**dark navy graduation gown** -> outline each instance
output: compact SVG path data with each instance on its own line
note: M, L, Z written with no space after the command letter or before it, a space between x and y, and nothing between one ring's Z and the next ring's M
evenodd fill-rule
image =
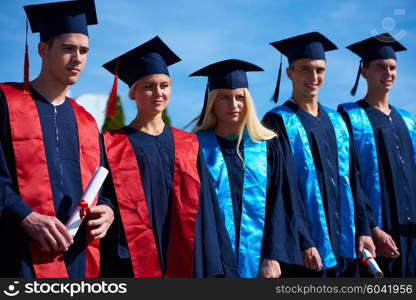
M72 212L79 202L82 195L82 186L79 156L78 134L75 115L72 107L67 98L61 105L54 106L32 88L31 93L35 101L41 124L42 133L56 216L63 224L67 222ZM17 192L18 188L11 135L8 107L3 93L0 89L0 141L3 148L6 165L0 163L0 170L1 182L10 182L4 186L3 197L5 204L3 215L0 222L0 234L3 244L0 248L0 277L34 277L29 246L27 242L27 236L20 226L20 222L33 210L22 200ZM65 262L69 277L85 277L85 229L83 225L75 237L74 243L64 255ZM100 197L97 204L111 205L110 201ZM101 164L104 160L102 155Z
M10 188L11 182L7 176L7 173L4 172L8 169L7 168L6 160L5 160L3 148L0 142L0 218L4 209L6 200L5 195L6 188L8 185L10 190Z
M382 257L377 258L385 275L391 277L416 277L416 167L413 155L414 152L409 132L400 114L393 107L389 116L367 104L363 99L356 103L364 109L369 119L374 132L375 140L377 151L380 182L382 215L382 229L392 236L399 249L400 255L397 259L393 260ZM346 121L351 132L351 123L348 115L340 106L339 111ZM372 226L376 226L375 218L371 218ZM357 153L360 155L367 155L363 153Z
M122 129L128 138L134 150L141 177L146 202L156 242L161 270L165 274L168 261L168 247L170 236L170 218L174 165L174 142L171 128L167 125L159 136L150 135L127 126ZM194 258L193 275L198 278L205 277L238 277L238 272L232 254L231 244L226 234L226 230L220 221L220 214L216 197L209 174L201 153L199 151L197 165L201 183L198 209L195 228ZM129 277L133 276L132 266L123 225L118 214L117 220L111 230L111 234L106 237L102 243L101 249L102 277ZM103 194L112 199L116 198L112 181L110 177L105 184Z
M337 260L337 265L336 270L329 270L322 272L304 272L308 276L355 276L356 270L349 270L351 261L340 257L339 237L340 233L340 196L338 181L338 165L337 148L335 132L332 124L326 111L319 105L319 109L320 117L315 117L297 106L297 104L289 100L284 105L288 106L294 111L301 122L307 134L312 153L317 174L318 183L322 196L326 219L328 226L329 236L333 252ZM354 151L350 151L351 162L350 167L350 183L353 195L355 208L355 215L356 235L371 235L367 214L368 204L368 200L365 194L361 189L357 171ZM283 119L279 115L272 113L267 113L264 117L263 122L265 126L283 134L288 141L288 138Z
M267 141L267 178L266 201L266 211L261 258L271 259L290 264L302 265L301 255L301 251L314 246L311 238L303 204L301 200L296 179L295 167L291 158L286 156L287 152L284 149L279 138L274 138ZM228 173L232 201L235 229L236 245L238 254L238 248L240 236L240 227L241 223L244 179L244 170L243 163L236 150L237 140L230 140L217 136L217 140L224 158ZM239 149L242 156L244 159L244 143L240 142ZM282 274L286 272L282 267Z

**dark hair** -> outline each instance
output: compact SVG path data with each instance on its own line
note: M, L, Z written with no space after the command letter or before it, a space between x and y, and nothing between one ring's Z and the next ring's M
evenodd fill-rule
M46 41L43 42L48 46L49 49L53 47L55 39L55 37L54 37Z
M370 65L371 61L367 61L363 62L363 63L362 67L368 69Z

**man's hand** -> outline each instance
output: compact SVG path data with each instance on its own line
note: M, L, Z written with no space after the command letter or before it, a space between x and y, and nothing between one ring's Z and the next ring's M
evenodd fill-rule
M69 247L73 242L73 238L66 228L56 217L44 215L40 214L36 212L32 212L21 222L21 226L26 233L33 239L38 242L43 250L48 252L67 251Z
M374 244L373 239L369 236L361 235L363 236L359 236L358 240L357 251L357 257L361 257L363 252L364 248L368 250L371 254L371 256L375 258L376 256L376 248Z
M306 268L309 269L316 271L320 271L323 265L321 259L320 255L318 251L315 247L312 247L302 251L303 261Z
M86 217L88 221L87 224L90 234L94 239L98 240L103 238L106 234L114 219L114 215L113 211L109 206L105 205L99 205L91 207L87 210Z
M387 258L394 259L400 256L400 254L396 245L396 244L391 236L376 226L373 230L373 238L376 249L377 252L381 253L381 255Z
M275 260L267 259L263 259L261 265L259 276L261 278L279 278L281 275L281 271L279 262Z

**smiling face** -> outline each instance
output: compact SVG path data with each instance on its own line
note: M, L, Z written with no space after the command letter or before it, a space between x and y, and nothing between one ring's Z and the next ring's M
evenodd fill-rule
M75 84L79 78L86 64L89 42L87 35L76 33L61 34L49 42L43 42L39 43L39 53L42 58L42 72L46 73L49 79L57 84L66 85L64 86Z
M139 111L144 113L153 114L162 113L166 108L169 103L170 98L171 94L171 82L170 77L164 74L152 74L144 77L140 79L134 84L132 93L131 94L133 99L135 99L137 106Z
M367 80L368 88L370 90L374 90L386 92L390 91L396 79L397 75L397 65L395 59L378 59L372 61L362 69L362 73L363 77Z
M240 124L244 118L246 109L245 104L245 93L243 88L239 88L235 89L217 89L217 96L213 105L213 110L216 117L218 123L227 124L233 126Z
M322 59L299 59L294 61L288 69L287 67L287 75L292 82L293 90L293 95L304 98L316 98L325 78L326 66L326 61Z

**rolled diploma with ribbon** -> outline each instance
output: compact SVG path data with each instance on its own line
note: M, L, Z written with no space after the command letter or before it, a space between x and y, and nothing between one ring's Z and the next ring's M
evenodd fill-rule
M92 204L100 189L103 184L105 179L109 172L106 168L101 166L96 169L82 197L80 203L76 207L70 218L67 223L66 226L69 232L73 236L75 236L80 226L85 215L85 210L92 205Z
M374 276L374 277L378 278L382 278L384 275L377 263L368 250L364 248L362 255L363 256L363 260L369 268L369 269Z

